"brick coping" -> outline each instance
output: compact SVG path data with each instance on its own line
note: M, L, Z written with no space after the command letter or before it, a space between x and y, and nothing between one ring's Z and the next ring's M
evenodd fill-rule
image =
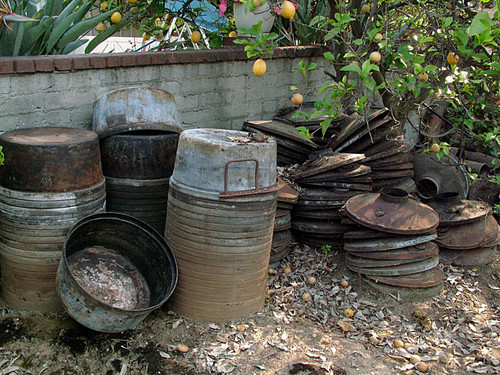
M127 68L141 66L149 66L175 64L206 63L211 63L248 60L246 53L241 49L223 48L210 50L188 50L157 52L119 53L72 55L25 56L19 57L0 57L0 75L15 74L23 74L48 73L58 71L75 71L93 69L120 68ZM322 56L324 49L320 46L301 46L299 47L279 47L275 49L271 58L301 58L317 56Z

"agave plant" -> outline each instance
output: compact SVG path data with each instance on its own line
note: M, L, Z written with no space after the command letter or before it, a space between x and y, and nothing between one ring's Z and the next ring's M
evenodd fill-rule
M0 56L46 55L53 54L68 54L88 41L82 37L98 24L110 17L112 13L120 9L119 7L113 9L95 16L85 18L95 1L85 0L0 0L0 50ZM112 27L117 30L127 23L125 19ZM104 36L98 39L103 40Z

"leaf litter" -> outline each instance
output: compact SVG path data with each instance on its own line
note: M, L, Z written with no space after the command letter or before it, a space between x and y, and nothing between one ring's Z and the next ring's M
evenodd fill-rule
M84 351L77 352L55 340L51 335L60 337L79 326L64 314L55 315L26 313L2 307L2 328L8 332L0 332L0 374L37 374L44 372L54 374L115 374L124 373L165 374L169 373L198 374L289 374L295 367L314 368L314 373L345 374L372 374L389 373L422 374L410 360L414 354L428 365L430 373L451 374L500 374L500 291L499 255L493 265L469 269L444 265L445 285L440 295L426 300L406 300L397 295L384 295L370 289L358 276L344 269L342 254L333 252L326 254L298 243L287 258L269 275L267 300L263 310L249 317L232 322L196 322L163 308L154 312L135 330L118 336L85 332L81 338L84 343ZM176 350L178 344L185 345L190 349L183 354ZM349 318L344 315L345 309L352 309L355 315ZM311 295L310 301L304 302L301 297L305 292ZM401 349L394 346L396 338L405 344ZM314 286L307 282L310 276L317 278ZM49 322L61 322L50 330ZM344 279L350 284L344 288L340 284ZM292 272L285 274L282 270L288 266ZM35 329L32 322L38 322Z

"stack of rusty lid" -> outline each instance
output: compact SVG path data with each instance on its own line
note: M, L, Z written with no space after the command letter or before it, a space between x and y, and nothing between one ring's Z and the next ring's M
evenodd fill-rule
M414 174L413 169L411 147L405 143L400 133L400 128L392 118L388 109L384 108L376 111L366 116L355 116L338 134L330 145L333 151L338 152L363 153L366 157L363 163L372 168L373 190L378 191L385 187L399 187L409 192L414 192L415 184L411 178Z
M384 292L404 294L413 291L426 295L431 295L437 293L441 290L443 282L443 273L439 265L438 245L433 241L437 236L436 229L439 223L439 215L430 207L410 198L404 190L396 188L385 188L379 193L371 193L359 195L348 200L345 206L346 221L358 225L357 229L344 233L345 243L344 248L346 253L345 264L350 270L364 276L367 282L376 289Z
M351 226L342 223L340 210L349 198L371 190L370 168L361 164L364 160L364 154L330 153L308 161L300 166L291 176L300 187L300 196L292 212L292 228L296 237L300 242L313 246L331 245L331 249L341 250L343 246L343 233L349 230Z
M179 134L182 130L182 125L179 119L174 97L166 91L149 87L129 87L108 92L97 99L94 105L92 128L99 136L103 172L106 179L106 207L108 212L117 212L132 216L145 222L162 234L165 228L169 179L173 171Z
M290 107L280 110L273 119L277 121L292 125L307 132L311 137L312 141L321 147L328 147L330 140L336 136L340 132L341 128L351 122L356 115L350 115L342 114L332 119L325 116L315 116L317 109L314 102L303 102L298 110L298 107ZM327 119L331 121L326 129L322 127L322 122Z
M304 136L294 126L281 122L269 120L265 120L261 121L246 121L243 126L244 130L251 132L260 132L275 138L277 145L277 164L281 166L285 166L298 163L301 163L307 160L309 154L315 151L318 147L314 142Z
M278 184L277 207L274 224L273 236L270 260L270 266L276 265L290 253L290 243L292 242L291 223L291 211L294 205L298 201L299 194L296 190L281 178L278 178Z
M498 226L496 219L492 216L492 208L487 202L459 199L459 192L439 193L434 200L428 203L439 215L440 221L438 229L438 237L436 241L439 245L440 258L443 263L464 266L472 266L489 264L494 259L497 248Z

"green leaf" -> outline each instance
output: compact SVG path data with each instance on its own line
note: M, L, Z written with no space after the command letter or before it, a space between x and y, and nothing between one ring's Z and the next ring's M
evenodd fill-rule
M292 85L291 87L290 85L290 90L293 91L299 90L299 88L297 87Z
M350 64L345 66L340 69L342 71L357 72L355 73L361 74L361 68L359 66L352 64Z
M72 52L81 46L85 44L88 40L89 39L80 39L66 45L61 54L68 54Z
M24 33L24 24L20 23L17 30L16 37L14 47L12 54L12 56L18 56L20 51L23 39Z
M332 62L335 60L335 56L330 52L326 52L322 55L329 61Z
M82 1L80 0L72 0L64 9L58 16L54 24L54 28L55 27L61 23L65 18L69 16L78 5Z
M334 118L329 117L321 122L320 124L322 131L322 136L324 137L328 128L330 125L333 119Z
M491 20L489 14L485 12L481 12L481 13L476 14L471 23L471 24L467 30L467 34L470 36L477 35L479 35L486 30L491 29Z
M90 18L80 22L70 28L62 37L59 41L58 45L60 50L64 49L67 44L75 40L80 36L84 34L94 27L99 23L103 21L116 11L115 9L101 14L95 17ZM124 18L120 23L115 25L125 25ZM105 30L106 31L110 29L114 29L114 26ZM99 35L95 38L94 39L99 38Z
M37 25L28 29L25 33L23 40L23 43L20 54L23 55L31 54L30 52L36 43L42 39L46 32L50 29L53 24L55 20L53 17L44 16Z

